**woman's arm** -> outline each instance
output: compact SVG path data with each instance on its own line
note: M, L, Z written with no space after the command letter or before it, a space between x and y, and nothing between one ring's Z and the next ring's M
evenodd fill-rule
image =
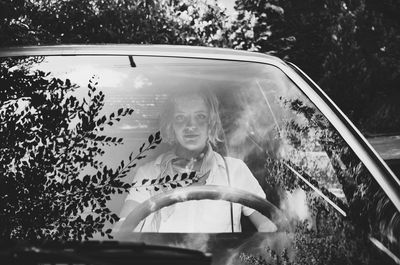
M116 222L113 228L113 231L114 233L118 232L122 224L125 220L126 218L133 209L137 207L140 203L136 201L132 200L126 200L122 208L119 216L120 218L118 222Z
M255 226L259 232L273 232L277 231L277 226L268 218L261 214L257 211L254 211L253 213L249 215L249 217L252 222Z
M114 224L113 228L113 232L116 233L118 232L126 218L131 212L134 209L142 202L150 198L150 193L144 189L137 189L132 187L129 191L121 210L119 216L120 218L118 222ZM146 178L152 179L153 177L158 175L159 171L154 164L154 161L146 164L138 168L136 173L134 177L134 182L142 182Z

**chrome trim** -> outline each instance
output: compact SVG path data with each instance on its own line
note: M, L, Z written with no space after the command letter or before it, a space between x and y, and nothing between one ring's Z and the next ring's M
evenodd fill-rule
M380 250L382 251L390 257L396 263L400 265L400 259L392 252L387 248L386 249L385 245L380 242L380 241L373 237L369 237L370 241Z
M283 63L283 61L276 57L253 52L244 51L219 48L188 46L149 45L58 45L54 46L33 46L4 48L0 48L0 57L35 56L57 56L96 55L100 56L121 55L167 57L193 58L206 59L235 60L235 61L264 62L268 59L268 63Z

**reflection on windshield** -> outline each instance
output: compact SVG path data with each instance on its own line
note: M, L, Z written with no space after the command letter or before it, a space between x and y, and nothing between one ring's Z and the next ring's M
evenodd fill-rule
M234 253L230 259L251 264L289 263L296 264L359 263L380 263L371 251L370 237L376 238L398 256L400 216L372 176L336 130L318 110L279 69L264 65L203 60L186 60L184 65L177 59L135 58L138 67L130 68L128 57L33 57L1 60L1 82L0 101L0 152L2 179L0 196L2 200L0 226L2 238L71 240L102 239L112 236L128 218L131 211L143 201L181 187L215 185L237 187L265 198L283 212L289 223L286 228L270 235L255 233L244 243L230 247ZM209 233L234 232L275 231L268 217L255 216L256 211L236 203L203 200L172 205L150 215L136 227L128 226L131 240L151 238L153 232L200 232ZM184 234L178 239L171 235L164 235L164 244L208 250L218 247L211 242L218 234L195 237ZM262 257L246 250L251 241L258 242Z

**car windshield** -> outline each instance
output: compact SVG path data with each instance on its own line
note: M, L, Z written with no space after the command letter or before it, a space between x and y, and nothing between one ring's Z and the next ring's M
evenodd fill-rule
M267 262L300 262L318 259L328 262L335 259L345 263L352 259L368 263L376 257L371 255L371 244L380 245L390 253L398 255L399 227L399 214L362 162L320 110L281 69L273 65L241 61L141 56L33 56L1 59L0 123L1 161L1 232L2 238L33 240L106 240L143 241L150 244L161 244L189 248L216 253L225 243L230 249L229 259L248 264L263 264ZM123 211L132 208L157 196L161 201L151 201L140 214L145 215L135 224L125 223L126 235L118 238L117 227L133 217ZM254 219L255 207L251 195L264 198L272 205L266 216L270 222L265 229ZM222 196L206 197L207 189L216 188L215 194L235 194L233 203ZM200 189L192 199L186 192L182 195L173 192L186 188ZM231 238L241 239L240 243L232 243ZM238 190L246 192L240 200Z

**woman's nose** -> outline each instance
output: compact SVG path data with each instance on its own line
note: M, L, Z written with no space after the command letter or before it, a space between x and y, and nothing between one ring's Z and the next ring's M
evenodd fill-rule
M186 127L189 128L194 128L195 126L194 119L192 117L188 117L186 123Z

